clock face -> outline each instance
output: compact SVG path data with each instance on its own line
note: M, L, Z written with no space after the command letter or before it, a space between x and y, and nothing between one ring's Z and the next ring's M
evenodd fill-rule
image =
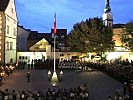
M103 16L103 20L109 19L113 19L112 14L113 13L104 13Z
M112 19L112 14L110 13L109 12L107 17L108 19Z

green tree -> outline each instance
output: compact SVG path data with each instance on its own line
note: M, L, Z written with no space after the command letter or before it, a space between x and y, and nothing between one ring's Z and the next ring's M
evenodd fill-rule
M114 42L112 38L113 34L111 27L108 27L103 24L102 18L100 18L96 17L98 18L86 19L86 21L81 21L80 23L76 23L73 27L73 28L70 32L68 38L68 43L70 46L72 51L82 52L86 53L87 52L93 52L100 53L100 54L107 51L112 51L114 47Z
M121 41L124 47L126 47L132 51L133 51L133 21L128 22L123 28L123 32L122 30L121 37L120 36L121 40Z

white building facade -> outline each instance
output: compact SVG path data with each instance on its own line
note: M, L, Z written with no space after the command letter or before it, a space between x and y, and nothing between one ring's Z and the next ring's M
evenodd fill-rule
M1 3L0 5L6 8L2 9L1 8L0 14L1 18L0 19L1 19L0 34L1 38L0 36L1 40L1 51L0 49L1 56L0 58L1 62L5 63L9 63L9 62L11 63L16 62L17 51L16 51L17 35L17 25L18 21L16 11L15 5L15 1L13 0L1 0L0 3Z

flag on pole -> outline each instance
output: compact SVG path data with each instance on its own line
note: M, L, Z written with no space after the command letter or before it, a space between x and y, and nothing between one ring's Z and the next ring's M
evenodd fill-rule
M56 34L56 14L55 12L54 19L54 29L53 32L55 36Z

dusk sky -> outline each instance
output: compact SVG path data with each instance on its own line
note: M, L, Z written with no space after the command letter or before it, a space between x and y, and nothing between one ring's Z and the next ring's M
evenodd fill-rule
M105 0L16 0L16 7L19 24L20 25L24 26L24 28L29 29L33 30L31 31L36 31L46 33L50 33L51 29L52 27L53 29L54 16L54 14L56 11L57 29L66 28L68 32L73 28L73 25L77 23L87 19L97 17L102 17L104 10L105 4ZM133 20L133 0L110 0L110 4L111 10L113 14L114 24L123 23L121 24L125 23L124 24L132 20Z

